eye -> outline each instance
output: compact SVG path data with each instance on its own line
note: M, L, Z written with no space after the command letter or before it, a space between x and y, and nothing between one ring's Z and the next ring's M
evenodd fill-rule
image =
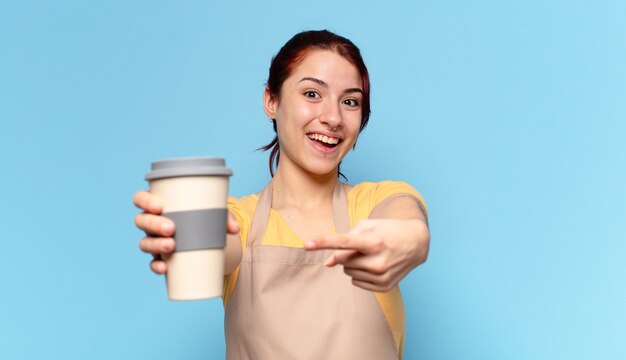
M307 90L309 91L305 91L303 94L305 97L313 99L320 98L320 96L318 92L311 90Z
M343 103L351 107L355 107L359 106L359 101L356 99L354 99L350 98L352 99L347 99L343 101Z

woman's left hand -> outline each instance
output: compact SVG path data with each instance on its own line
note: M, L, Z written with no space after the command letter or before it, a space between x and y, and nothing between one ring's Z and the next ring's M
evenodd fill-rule
M336 233L316 237L303 244L306 250L334 249L336 250L326 262L327 266L343 265L345 273L351 277L353 284L367 290L385 292L390 290L414 268L426 261L429 249L430 237L428 226L425 221L418 219L368 219L360 222L349 232L341 234Z

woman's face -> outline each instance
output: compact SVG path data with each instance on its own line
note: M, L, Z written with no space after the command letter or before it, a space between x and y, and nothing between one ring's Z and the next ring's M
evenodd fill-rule
M296 65L291 74L283 83L279 97L274 99L266 88L264 100L266 114L276 121L280 150L280 161L279 168L294 166L309 173L317 175L325 175L336 172L337 166L354 145L358 136L362 115L361 105L363 96L361 78L357 68L341 56L331 51L323 50L311 50L300 63Z

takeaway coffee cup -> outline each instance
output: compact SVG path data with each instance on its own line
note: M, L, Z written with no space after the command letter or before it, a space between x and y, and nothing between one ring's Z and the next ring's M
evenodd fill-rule
M223 286L224 251L226 235L228 180L232 173L225 165L224 159L211 157L189 157L161 160L152 163L151 170L145 178L150 183L150 192L163 200L163 216L172 219L176 226L174 237L176 244L175 251L171 254L164 256L168 269L166 278L169 300L194 300L221 297Z

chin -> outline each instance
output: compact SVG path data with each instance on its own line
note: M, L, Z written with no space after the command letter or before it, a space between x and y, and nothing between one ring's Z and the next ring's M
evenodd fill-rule
M332 175L332 176L336 176L338 170L337 166L321 166L321 164L318 166L310 166L305 168L305 170L314 176L319 177L324 177Z

